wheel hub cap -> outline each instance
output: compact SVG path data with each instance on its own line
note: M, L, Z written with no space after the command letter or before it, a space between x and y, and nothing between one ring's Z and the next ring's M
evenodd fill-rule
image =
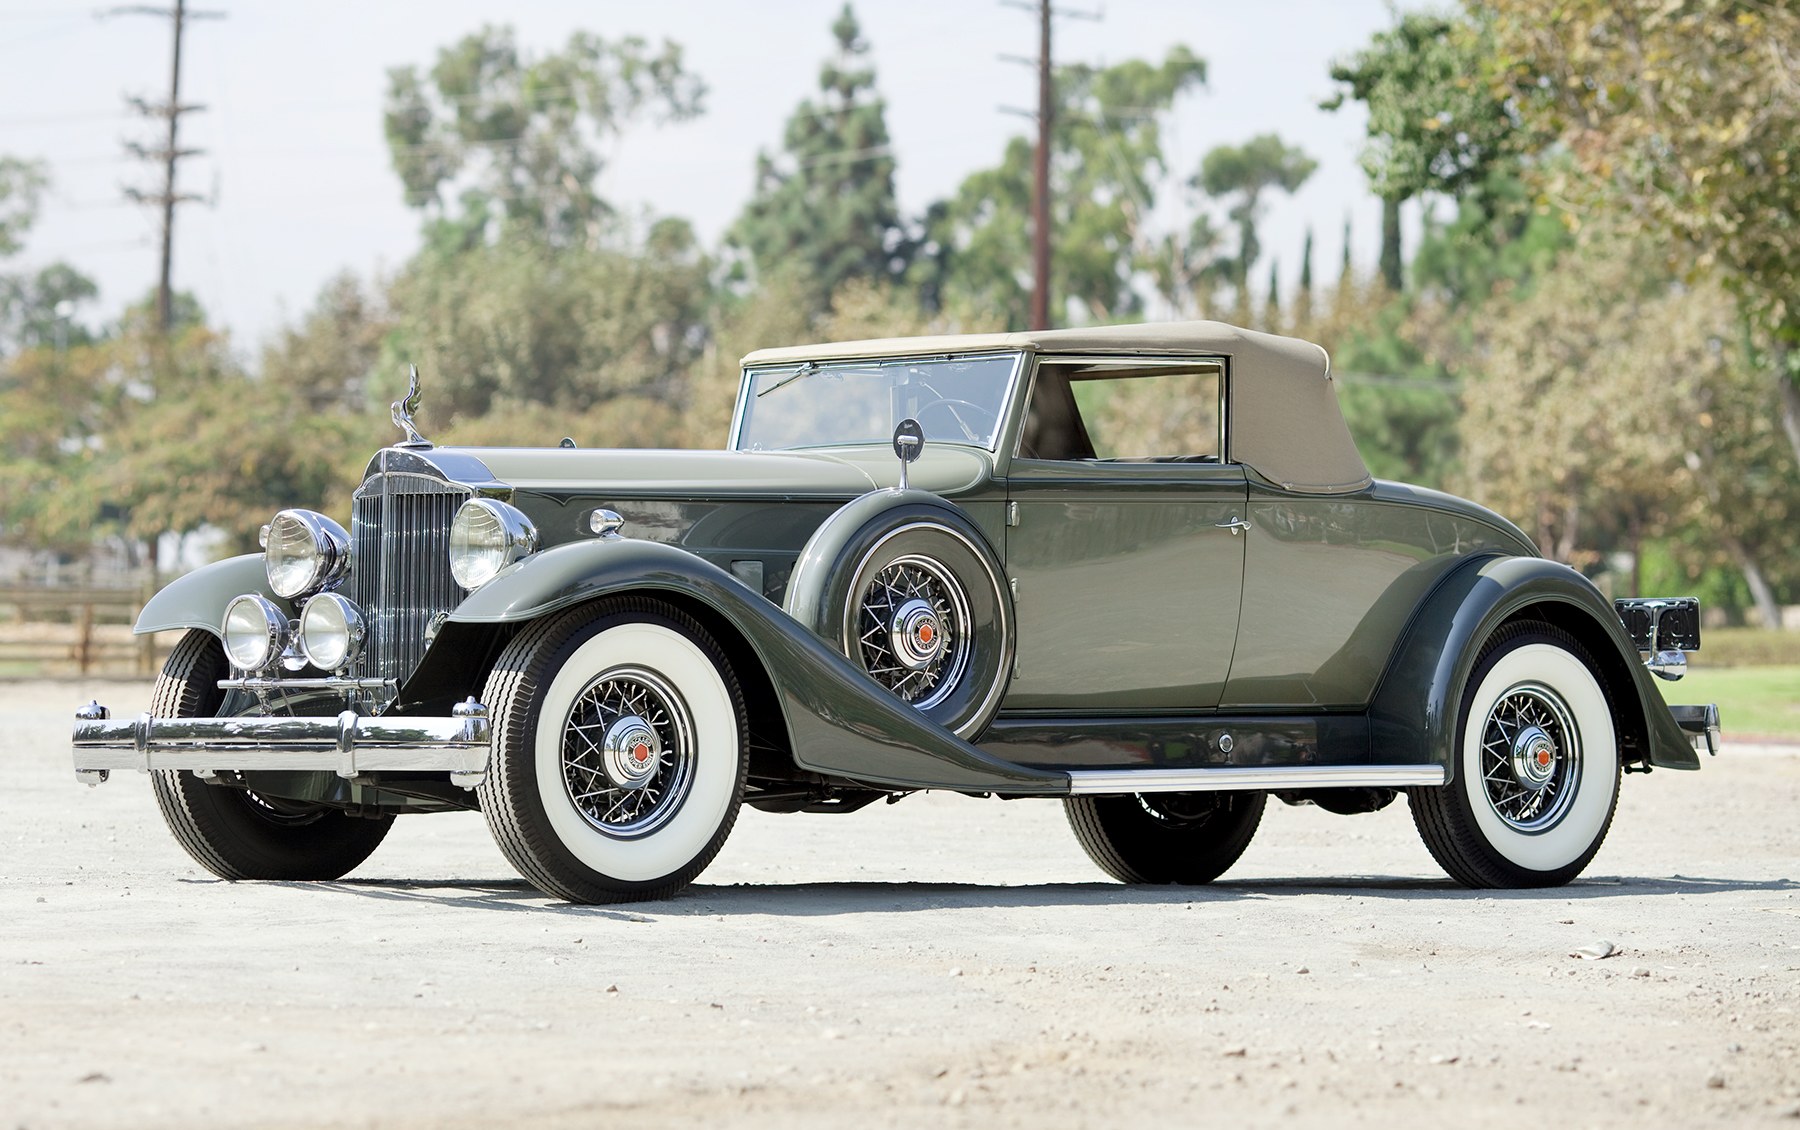
M1569 707L1555 690L1542 684L1526 682L1510 688L1490 708L1482 728L1480 762L1483 791L1495 815L1513 829L1528 834L1542 833L1555 826L1569 810L1578 786L1582 754L1581 736Z
M1536 792L1547 786L1554 777L1557 768L1558 754L1555 744L1546 731L1536 725L1525 727L1514 738L1512 752L1512 767L1519 784L1530 791Z
M608 729L602 743L602 766L609 781L618 788L635 789L643 787L655 774L661 756L661 742L654 729L643 719L635 715L626 715L614 722Z
M909 669L923 670L929 667L943 651L945 644L945 632L935 609L923 599L912 599L902 604L893 615L889 631L891 646L897 659Z
M870 676L900 698L924 710L934 707L956 690L969 663L972 623L968 598L960 582L944 564L924 555L909 554L896 558L858 583L859 598L852 615L846 618L845 653L860 661Z

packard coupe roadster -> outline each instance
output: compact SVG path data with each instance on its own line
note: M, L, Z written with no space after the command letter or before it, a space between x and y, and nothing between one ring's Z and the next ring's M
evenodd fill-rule
M89 784L129 767L147 771L168 827L199 864L227 879L333 880L365 860L400 814L480 809L506 857L544 893L583 903L669 896L691 882L721 849L742 803L771 812L845 812L918 790L1061 799L1076 837L1099 867L1124 883L1207 883L1245 851L1270 795L1346 815L1380 809L1404 790L1424 843L1450 877L1474 887L1565 884L1590 862L1611 825L1622 772L1698 768L1697 746L1717 752L1716 708L1664 705L1650 676L1679 677L1700 636L1693 599L1608 601L1580 572L1542 558L1526 535L1490 510L1431 490L1371 479L1340 414L1324 349L1303 341L1196 322L832 344L758 351L746 358L727 451L436 448L414 428L418 380L393 412L406 437L369 461L347 529L323 513L283 509L265 528L264 549L180 577L144 607L137 632L182 631L143 716L115 719L97 702L77 711L73 764Z

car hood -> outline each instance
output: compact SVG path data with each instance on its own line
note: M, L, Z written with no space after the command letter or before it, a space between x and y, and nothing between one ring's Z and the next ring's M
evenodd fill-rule
M474 482L479 476L473 464L485 470L487 479L515 490L541 494L571 493L674 498L801 497L846 498L898 483L899 462L885 445L798 452L764 452L637 449L497 448L438 448L418 454L457 481ZM928 449L911 471L911 485L939 493L954 493L981 483L990 470L989 455L972 449L941 445Z

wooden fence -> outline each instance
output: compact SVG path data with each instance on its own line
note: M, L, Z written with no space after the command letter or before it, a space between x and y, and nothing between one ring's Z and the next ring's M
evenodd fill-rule
M173 640L159 644L155 635L133 636L130 628L153 589L147 584L129 588L19 585L0 587L0 676L46 676L95 673L148 676L154 673Z

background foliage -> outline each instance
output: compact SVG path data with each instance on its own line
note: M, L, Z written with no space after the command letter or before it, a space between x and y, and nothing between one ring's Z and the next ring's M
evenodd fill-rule
M1330 67L1331 109L1356 101L1369 113L1363 167L1384 214L1380 270L1368 278L1341 264L1315 264L1310 233L1292 285L1274 276L1258 225L1271 200L1306 181L1315 159L1272 134L1243 138L1176 169L1162 147L1171 107L1207 92L1207 61L1181 44L1157 58L1058 69L1055 88L1053 317L1065 324L1211 315L1328 344L1345 413L1374 472L1462 492L1502 511L1554 555L1625 591L1686 591L1763 621L1800 599L1800 222L1800 8L1771 0L1471 0L1443 12L1406 14ZM509 27L486 27L389 72L383 123L399 194L420 215L420 250L386 277L333 279L303 316L247 358L185 298L176 332L160 339L139 307L93 329L94 284L68 265L16 266L48 180L41 165L0 154L0 540L76 558L102 551L142 562L159 537L219 536L241 550L278 505L342 510L368 453L394 437L386 412L412 362L426 374L425 432L449 442L714 447L723 440L741 355L764 345L924 332L1022 328L1029 302L1031 143L1023 132L942 198L909 216L897 204L887 102L856 14L847 6L818 34L818 90L792 110L777 151L758 155L752 194L720 247L703 246L687 222L602 198L599 177L619 136L704 112L706 89L677 44L582 32L548 53L524 50ZM1424 211L1421 238L1401 245L1401 207ZM1145 421L1175 419L1183 405L1131 405Z

